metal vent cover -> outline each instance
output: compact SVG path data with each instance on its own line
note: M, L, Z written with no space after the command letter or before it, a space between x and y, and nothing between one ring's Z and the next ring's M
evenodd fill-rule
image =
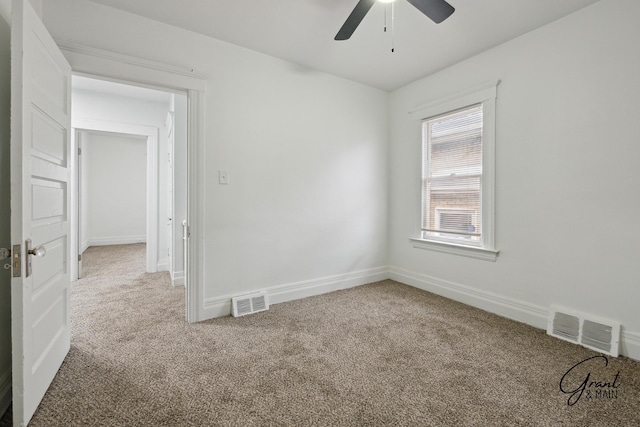
M552 320L553 321L552 330L554 334L562 336L565 339L575 342L579 342L580 326L580 319L575 316L560 312L556 312Z
M618 357L619 351L620 323L600 318L573 310L552 306L549 312L547 327L547 333L558 338L578 344L582 345L593 350L605 353L614 357Z
M262 292L235 297L232 298L232 316L237 317L268 310L269 306L266 292Z
M597 348L604 352L611 353L613 338L612 336L614 327L613 326L600 323L585 319L582 326L582 343L592 348Z

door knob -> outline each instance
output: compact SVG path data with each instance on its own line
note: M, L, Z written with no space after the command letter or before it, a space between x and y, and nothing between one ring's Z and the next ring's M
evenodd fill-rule
M33 255L37 257L44 257L46 254L46 248L42 245L38 246L34 248L31 248L31 239L27 239L25 242L25 247L27 255ZM32 273L32 268L31 257L27 256L27 260L26 267L25 277L30 277Z
M42 245L41 245L29 250L28 249L28 254L33 255L39 257L44 257L46 254L46 248Z

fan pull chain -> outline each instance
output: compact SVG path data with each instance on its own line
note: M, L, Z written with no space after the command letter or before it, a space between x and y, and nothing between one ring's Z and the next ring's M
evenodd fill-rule
M384 31L386 34L387 30L387 5L385 5L384 12Z
M394 38L395 28L394 22L395 24L395 2L392 2L391 5L391 53L395 52L395 42Z
M395 2L391 2L390 5L386 3L384 10L384 32L387 33L388 23L388 8L391 7L391 19L390 23L391 31L391 50L392 54L395 50L394 33L395 10Z

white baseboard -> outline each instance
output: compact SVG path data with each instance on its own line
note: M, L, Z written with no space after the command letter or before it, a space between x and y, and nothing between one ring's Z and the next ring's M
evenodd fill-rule
M391 266L392 267L379 267L361 271L275 286L269 288L251 290L255 292L266 291L271 305L362 285L387 279L391 279L492 313L545 330L547 326L548 308L457 283ZM230 315L232 294L224 296L206 299L203 306L203 320ZM640 361L640 333L622 330L620 344L620 354Z
M175 271L177 272L173 272L172 279L172 284L174 287L179 286L185 286L186 280L185 282L185 278L184 271Z
M266 291L268 295L270 305L322 294L330 292L354 287L377 281L385 280L389 278L388 267L384 266L360 271L332 276L280 285L261 289L251 290L251 292L257 292ZM231 315L231 299L233 295L224 296L206 299L204 303L202 316L204 320Z
M464 285L413 272L392 266L389 270L389 278L396 281L461 302L468 305L517 321L527 324L540 329L546 330L547 326L548 308L503 296ZM640 361L640 333L622 330L620 344L620 354Z
M80 246L79 253L81 254L85 252L89 247L90 245L88 240L83 240L85 241L82 241Z
M11 368L0 375L0 417L2 416L12 402L12 373Z
M159 259L156 267L158 272L163 271L168 271L170 270L169 266L169 262L168 259L161 259L160 261Z
M102 237L90 238L87 242L87 247L92 246L101 246L116 245L127 244L146 243L146 235L140 235L138 236L124 236L106 237Z
M493 313L542 329L546 329L547 321L547 308L537 305L499 295L464 285L409 271L396 267L390 267L390 278L399 282L407 284L463 303Z
M620 349L620 354L624 355L630 358L640 361L640 333L621 330Z

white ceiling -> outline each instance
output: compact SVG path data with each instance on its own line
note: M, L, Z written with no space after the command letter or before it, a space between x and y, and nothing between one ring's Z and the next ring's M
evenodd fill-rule
M452 16L440 24L435 24L405 0L395 1L395 26L394 37L395 53L391 52L391 34L383 32L385 5L375 4L349 41L334 41L334 36L359 0L194 0L186 1L164 0L90 0L95 2L206 35L314 69L326 72L388 91L395 89L562 17L598 1L592 0L447 0L456 10Z

